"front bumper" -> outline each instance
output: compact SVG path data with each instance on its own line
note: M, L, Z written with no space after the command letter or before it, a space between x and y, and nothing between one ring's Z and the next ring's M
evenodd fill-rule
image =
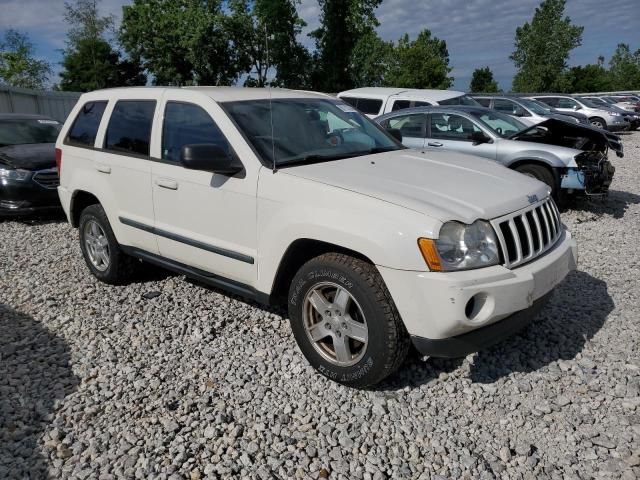
M463 357L496 344L517 333L531 323L550 298L551 292L533 302L532 306L527 309L519 311L502 320L457 336L444 339L431 339L415 336L411 337L413 345L421 354L435 357L454 358Z
M59 210L61 207L56 188L47 188L36 182L31 178L21 181L3 178L0 181L0 215L22 215L40 212Z
M628 130L630 127L630 123L622 119L615 119L608 123L607 124L608 130L613 132L617 131L621 131Z
M378 268L393 298L409 334L423 339L438 340L459 336L505 319L513 314L530 308L563 280L568 273L576 268L577 256L576 242L566 230L552 249L532 262L510 270L502 266L495 266L473 270L457 272L421 272L397 270L383 267ZM474 302L473 308L469 308L470 302Z
M597 165L580 168L569 168L561 175L561 189L582 190L589 195L606 195L612 182L613 177L615 173L615 168L608 160L604 160Z

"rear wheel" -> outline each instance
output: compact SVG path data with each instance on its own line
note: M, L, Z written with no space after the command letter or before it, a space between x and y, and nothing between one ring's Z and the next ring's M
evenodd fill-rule
M98 204L87 206L80 214L79 225L80 246L86 263L93 275L103 282L111 284L123 284L130 280L135 266L135 260L124 253L121 249L114 235L103 207Z
M603 129L607 129L607 125L605 120L599 117L594 117L590 119L590 121L591 125L597 128Z
M406 357L410 344L410 339L389 292L376 268L367 262L344 254L328 253L315 258L304 264L293 279L289 292L288 305L291 324L294 336L301 350L311 365L328 378L348 386L360 388L378 383L396 370Z

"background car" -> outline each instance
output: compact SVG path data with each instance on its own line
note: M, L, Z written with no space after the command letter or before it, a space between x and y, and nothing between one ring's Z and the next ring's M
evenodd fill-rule
M640 112L640 100L632 96L609 95L611 96L603 96L602 98L613 105L620 108L624 110L635 112Z
M626 110L609 101L602 97L590 96L582 96L578 98L587 100L606 109L616 112L620 113L623 117L625 121L629 122L630 126L629 129L633 130L637 129L640 125L640 114L635 113L634 111Z
M555 197L561 201L561 191L569 193L583 191L589 194L606 194L615 170L607 160L607 153L610 148L615 150L618 155L622 157L622 146L618 137L603 130L553 119L549 119L535 126L527 126L514 117L482 107L459 106L455 107L425 107L390 113L374 119L384 128L401 130L403 145L423 150L447 150L464 153L496 161L508 167L537 179L550 186Z
M472 95L472 98L485 107L510 115L517 117L524 123L528 125L534 125L543 122L549 118L553 118L574 123L580 123L579 118L572 116L555 113L548 107L544 107L538 102L525 98L497 96L482 96ZM588 119L581 114L587 124Z
M360 88L340 92L337 97L355 107L370 118L393 111L410 108L438 105L465 105L480 106L475 100L463 92L447 90L390 88L376 87Z
M44 116L21 114L0 114L0 215L33 213L41 211L61 208L56 188L59 183L55 154L55 142L61 127L61 123Z
M618 131L625 130L629 127L629 123L625 121L620 113L610 111L588 101L570 96L554 95L535 95L530 98L540 101L561 112L579 111L587 116L593 126L611 131Z

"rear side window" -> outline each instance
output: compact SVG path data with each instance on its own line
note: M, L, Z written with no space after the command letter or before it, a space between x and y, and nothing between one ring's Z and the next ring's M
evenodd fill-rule
M362 112L366 114L378 114L382 106L382 100L378 99L373 99L359 98L358 101L357 108Z
M77 116L71 128L67 137L68 142L74 144L90 146L94 146L95 141L100 122L107 104L107 101L97 101L84 104Z
M490 105L490 99L486 98L478 98L474 97L475 100L483 106L485 107L489 107Z
M104 145L106 149L143 155L148 156L150 153L150 139L154 113L156 104L156 100L122 100L117 102L111 115L107 129Z
M412 103L408 100L397 100L393 102L392 111L396 111L398 110L410 108L411 104Z
M357 98L355 97L340 97L340 99L358 109L365 114L376 115L378 114L382 106L383 101L379 99Z
M168 102L165 110L162 140L162 159L179 162L182 147L191 144L215 144L230 154L230 146L220 129L205 110L196 105L177 102Z

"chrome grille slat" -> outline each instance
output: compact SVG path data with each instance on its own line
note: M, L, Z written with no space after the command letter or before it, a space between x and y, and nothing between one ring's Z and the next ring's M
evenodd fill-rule
M562 235L563 229L558 209L550 197L523 210L496 219L491 222L498 238L504 260L504 267L513 268L537 258L553 247ZM523 225L518 225L519 221Z
M523 257L520 237L514 220L510 219L508 222L509 227L512 233L516 250L516 258L514 261L514 263L522 261Z

